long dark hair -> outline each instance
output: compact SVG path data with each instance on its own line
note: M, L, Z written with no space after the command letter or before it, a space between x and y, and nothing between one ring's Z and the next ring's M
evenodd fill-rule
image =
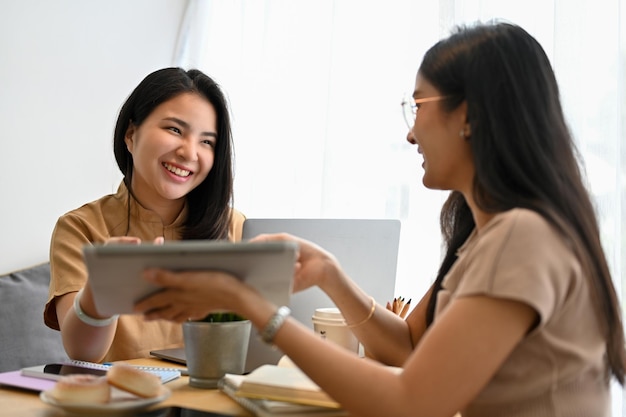
M113 144L115 157L119 168L124 176L125 183L132 194L131 181L133 173L133 159L125 144L124 137L131 122L136 126L140 126L157 106L183 93L193 93L201 95L211 103L217 115L217 138L215 150L214 164L206 179L188 194L186 198L188 209L182 232L182 239L226 239L228 235L231 213L230 207L233 201L233 150L230 117L225 97L217 83L199 70L194 69L187 71L180 68L165 68L156 71L145 77L129 96L120 111L114 133Z
M548 58L539 43L523 29L511 24L495 22L459 28L448 38L437 43L425 54L419 73L444 95L450 97L441 104L449 111L455 108L465 99L467 103L467 117L471 133L470 141L475 167L473 198L482 210L494 213L518 207L533 210L550 222L572 245L590 281L595 304L601 315L598 319L607 341L607 359L613 375L623 385L626 363L623 329L619 304L600 239L599 229L593 204L583 181L579 166L580 158L564 118L557 83ZM427 314L428 325L433 319L437 293L444 277L456 260L456 252L474 228L474 221L467 203L459 192L452 192L442 209L440 223L447 250L436 279Z

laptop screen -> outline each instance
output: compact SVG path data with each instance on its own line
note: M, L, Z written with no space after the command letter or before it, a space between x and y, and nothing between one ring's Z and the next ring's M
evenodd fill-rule
M400 221L392 219L259 219L249 218L243 224L243 239L248 239L262 233L274 233L285 232L311 241L333 254L353 281L380 304L384 305L394 297L400 230ZM332 301L318 288L311 288L292 295L290 305L293 316L308 327L313 328L311 318L316 308L323 307L334 307Z
M262 233L276 233L285 232L311 241L333 253L351 279L380 304L384 305L394 297L400 230L400 221L389 219L259 219L249 218L243 224L243 239L247 240ZM292 316L305 325L313 329L312 316L316 308L325 307L334 307L333 302L317 287L291 295L289 307L292 311ZM283 355L281 351L262 342L258 336L258 332L254 327L251 333L245 371L249 372L266 363L276 364ZM178 360L184 363L184 350L180 349L175 354L183 357Z

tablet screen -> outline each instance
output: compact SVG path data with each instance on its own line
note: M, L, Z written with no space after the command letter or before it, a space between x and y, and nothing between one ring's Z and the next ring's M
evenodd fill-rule
M83 252L88 271L96 308L101 316L111 316L115 314L132 314L135 302L161 289L142 279L142 272L148 268L160 268L174 270L203 270L224 271L230 273L256 289L264 296L278 306L289 304L296 254L296 242L263 242L255 243L243 242L207 241L169 241L160 246L149 243L137 245L114 244L105 245L101 244L84 246Z

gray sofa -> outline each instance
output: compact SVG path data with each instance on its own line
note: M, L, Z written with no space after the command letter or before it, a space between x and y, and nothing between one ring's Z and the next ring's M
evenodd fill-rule
M50 276L50 269L49 262L11 273L0 277L0 372L12 371L25 367L67 360L67 356L64 350L61 339L60 332L49 329L43 322L43 308L47 299Z

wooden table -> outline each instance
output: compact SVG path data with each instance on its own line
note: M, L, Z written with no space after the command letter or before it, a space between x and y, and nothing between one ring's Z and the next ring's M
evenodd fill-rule
M241 417L255 417L226 395L217 390L196 388L189 386L187 375L165 384L172 392L171 396L166 400L149 408L154 409L170 406L180 406L200 410L226 414ZM38 392L16 389L0 384L0 416L23 417L65 417L69 416L64 411L46 404L40 399ZM180 366L156 359L147 358L125 361L134 365L181 368ZM462 417L458 413L455 417Z
M166 400L151 407L151 409L160 408L167 406L182 406L200 410L217 412L240 417L249 417L253 416L229 397L217 390L193 388L189 386L187 375L165 384L172 392L171 396ZM68 416L64 411L46 404L40 399L38 392L16 389L0 384L0 415L15 417L57 417ZM162 367L178 367L177 365L168 363L157 359L138 359L126 362L131 364Z

